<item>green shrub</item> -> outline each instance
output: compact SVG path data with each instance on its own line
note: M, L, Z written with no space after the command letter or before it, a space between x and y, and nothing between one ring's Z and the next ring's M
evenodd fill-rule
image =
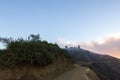
M47 41L41 41L40 38L39 34L35 35L31 34L32 35L28 36L28 39L19 38L15 40L8 39L8 38L6 39L2 38L2 39L7 41L6 46L6 47L5 51L1 50L0 53L0 64L9 66L10 65L27 64L25 63L30 64L38 65L42 67L47 65L53 63L56 57L55 56L60 54L62 51L58 46L57 44L48 43Z

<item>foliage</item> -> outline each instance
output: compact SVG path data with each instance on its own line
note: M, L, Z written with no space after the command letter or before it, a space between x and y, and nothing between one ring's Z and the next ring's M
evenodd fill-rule
M57 44L48 43L47 41L41 41L40 36L39 34L35 35L31 34L32 35L28 36L28 39L19 38L17 39L12 40L14 39L5 38L1 38L0 41L5 43L6 44L6 48L5 50L1 50L0 53L0 64L3 65L10 66L8 65L29 64L33 64L38 65L42 67L54 62L55 58L56 58L55 56L59 55L62 51Z

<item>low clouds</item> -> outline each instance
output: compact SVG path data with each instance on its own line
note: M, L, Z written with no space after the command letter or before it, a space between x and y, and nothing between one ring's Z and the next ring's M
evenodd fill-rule
M99 44L98 42L92 43L94 45L91 47L89 47L90 49L98 52L108 54L112 56L114 56L120 58L120 37L111 36L106 38L105 38L103 42L104 43ZM87 45L86 44L86 46L87 46Z
M59 46L64 47L66 45L70 46L74 46L81 45L82 48L90 50L94 52L96 52L110 55L115 57L120 58L120 34L113 34L106 36L103 40L95 41L83 42L85 43L77 42L70 41L63 39L57 39L56 42Z
M59 39L56 39L56 43L62 48L66 47L64 46L74 47L78 45L79 43L80 45L80 42L72 41L61 38L57 38Z

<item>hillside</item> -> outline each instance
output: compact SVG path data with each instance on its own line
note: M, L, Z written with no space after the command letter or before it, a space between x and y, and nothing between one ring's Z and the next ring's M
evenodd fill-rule
M1 49L0 52L0 80L52 80L56 77L65 72L75 67L71 64L71 63L65 56L64 50L61 49L57 44L49 43L46 41L42 41L39 35L40 34L34 35L32 34L25 39L21 38L16 39L10 38L0 38L0 41L5 44L5 49Z
M21 38L16 39L10 38L1 38L0 36L0 42L4 43L5 44L5 48L0 50L0 80L55 80L80 80L78 79L87 80L120 80L120 75L119 77L120 71L120 59L115 58L107 55L101 55L96 53L90 52L92 51L85 50L79 47L78 48L74 47L69 48L65 49L61 49L57 44L50 43L44 40L41 40L40 36L39 34L35 35L32 34L25 39ZM77 64L77 66L74 66L74 64Z
M67 61L65 57L61 57L59 56L57 60L53 63L46 66L42 68L40 66L32 65L28 65L28 64L19 66L15 66L11 68L1 68L0 71L0 80L52 80L65 72L66 72L74 68L72 64Z
M90 51L79 48L69 48L67 49L69 56L70 54L70 59L73 59L71 60L79 64L80 65L85 66L90 68L94 71L95 71L98 76L99 76L101 80L120 80L120 75L119 77L120 73L120 59L115 58L107 55L101 55L96 53L90 52Z

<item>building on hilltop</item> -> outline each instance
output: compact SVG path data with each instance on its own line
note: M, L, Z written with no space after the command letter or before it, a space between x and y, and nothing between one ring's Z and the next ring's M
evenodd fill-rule
M81 48L79 44L78 47L71 47L65 46L65 49L70 50L79 50Z

